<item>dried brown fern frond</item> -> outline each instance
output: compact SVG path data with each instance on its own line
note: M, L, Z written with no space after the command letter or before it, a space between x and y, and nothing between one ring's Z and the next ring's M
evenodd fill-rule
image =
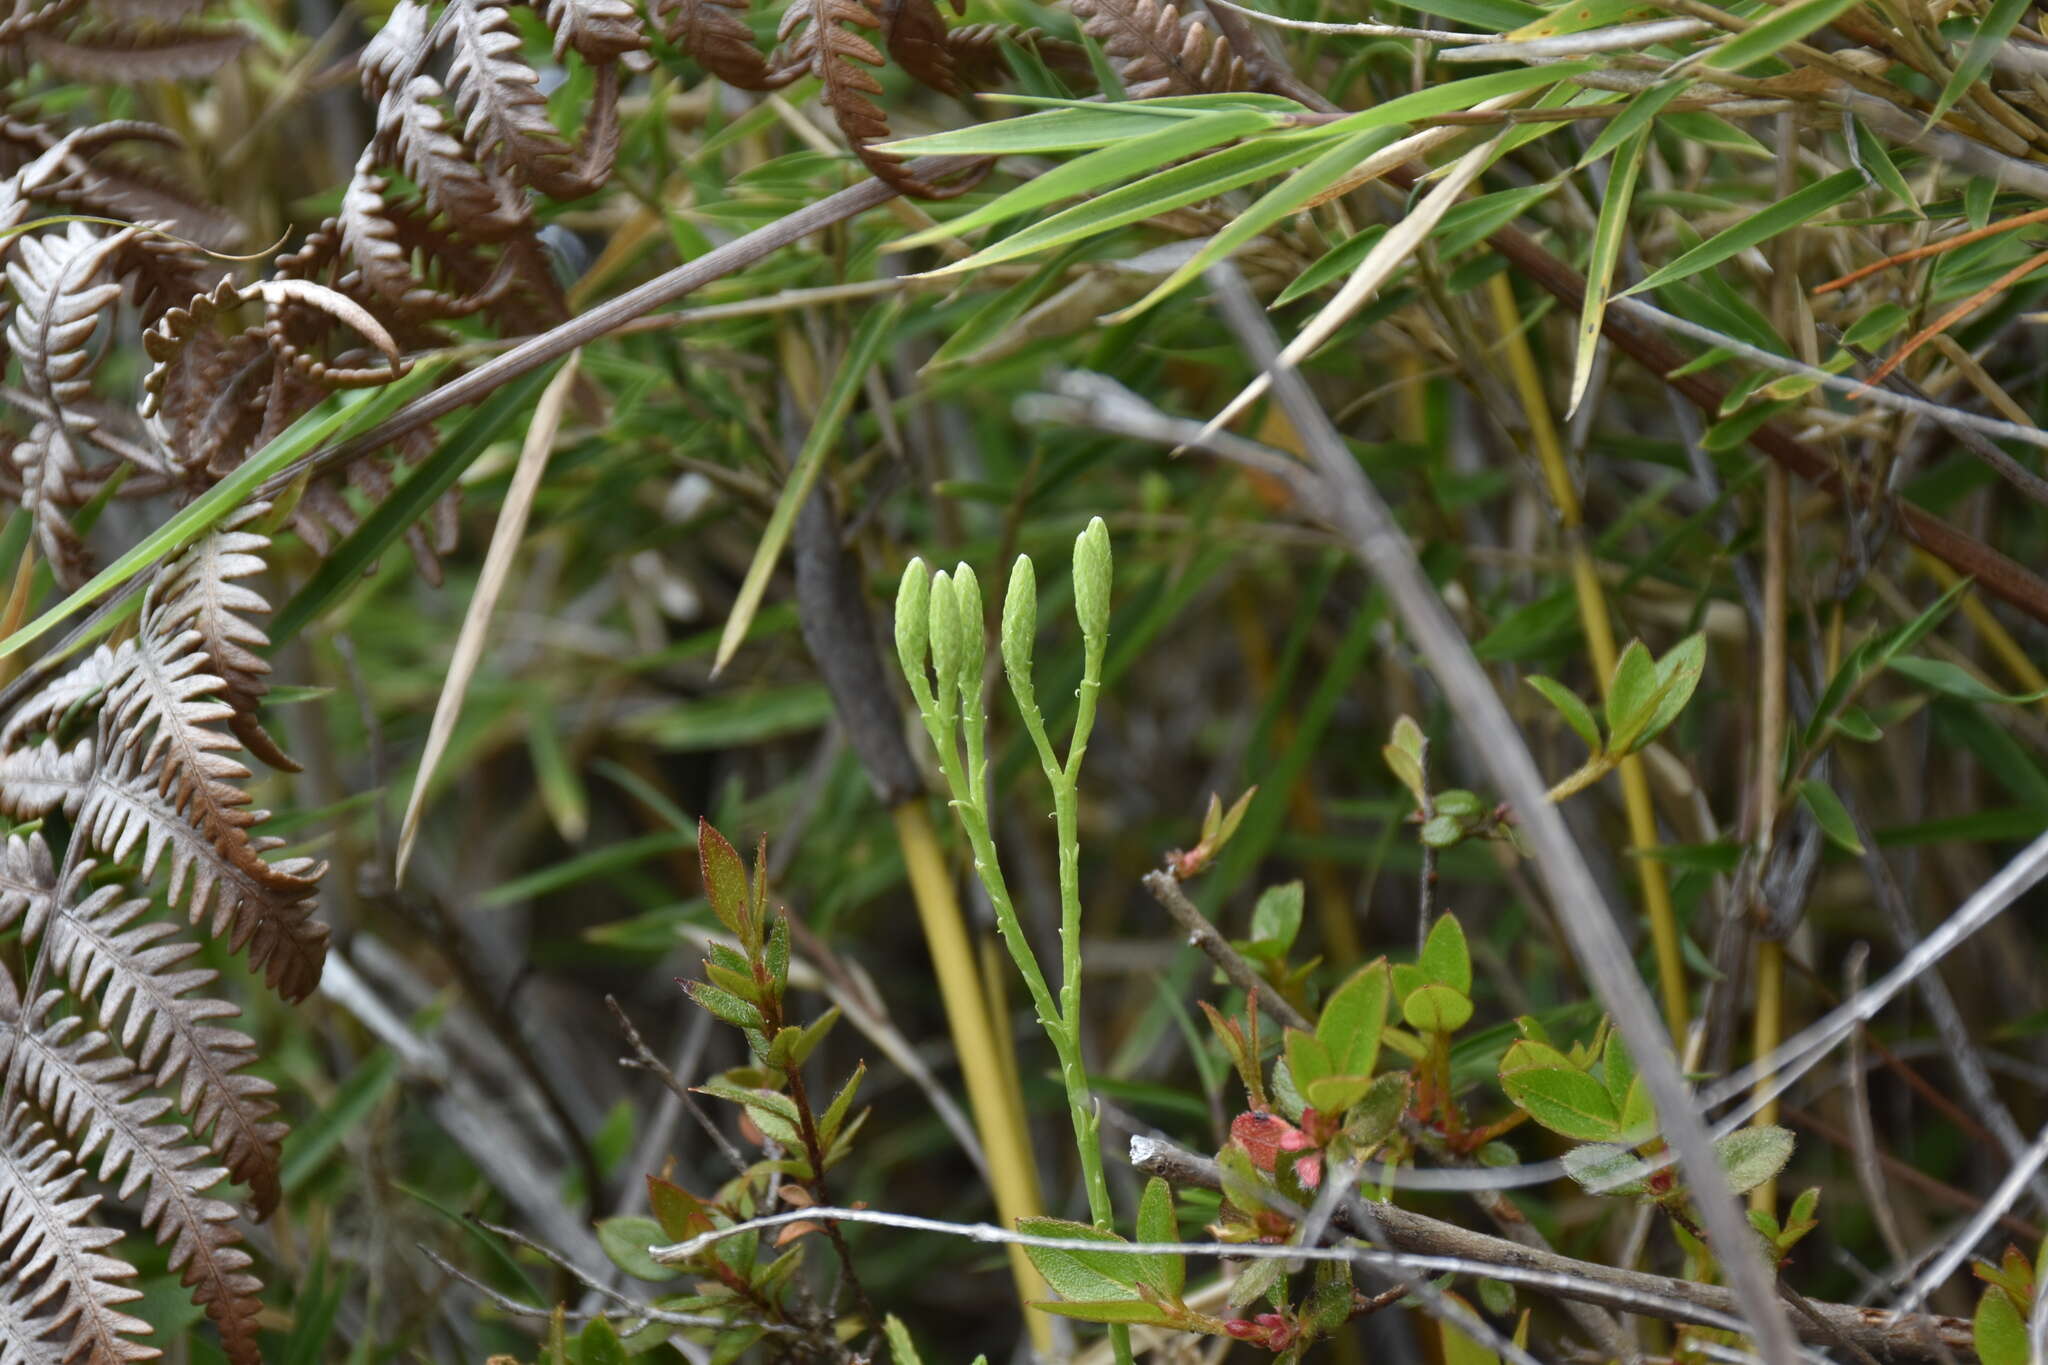
M472 237L490 242L531 228L531 214L518 186L502 176L487 174L451 129L439 105L444 93L440 84L429 76L416 76L400 91L388 97L379 121L389 127L401 168L422 188L431 203Z
M268 542L232 527L203 538L146 596L138 634L115 649L102 646L73 670L85 672L84 684L62 674L21 708L24 717L9 726L13 741L0 756L0 807L27 819L61 808L75 820L74 836L119 862L139 852L143 880L168 863L167 901L197 923L211 915L209 933L248 957L282 995L300 1000L316 985L328 933L310 914L322 865L306 857L272 861L263 856L281 841L254 832L268 813L254 809L240 784L252 775L234 756L235 740L217 725L235 720L238 707L223 698L237 690L213 664L207 639L229 642L224 670L238 677L244 693L254 678L245 655L263 636L247 619L255 593L205 582L208 566L246 576L245 566L229 562ZM51 729L62 715L89 707L97 710L92 736L74 746L61 746Z
M950 28L946 40L957 75L969 89L980 90L1002 84L1009 72L1003 49L1005 42L1035 52L1048 68L1083 85L1093 84L1093 72L1082 45L1051 37L1037 28L1019 24L977 23Z
M43 943L50 970L79 999L94 1000L96 1018L140 1069L154 1073L152 1083L162 1088L180 1082L176 1106L227 1167L230 1177L250 1187L257 1217L268 1216L281 1194L278 1182L284 1125L275 1121L274 1085L242 1070L256 1059L256 1045L245 1034L216 1022L240 1015L234 1005L197 992L219 979L214 970L186 965L199 945L177 937L175 924L143 917L153 908L148 898L125 897L121 886L108 886L81 897L92 862L82 862L60 896L50 851L39 835L11 836L0 856L0 927L20 921L24 944Z
M778 33L781 45L770 63L779 74L815 76L821 83L823 100L833 112L841 132L864 165L879 178L908 194L926 198L947 198L967 191L978 181L970 176L942 187L913 175L903 159L875 149L873 144L889 138L888 117L874 98L883 92L875 71L887 63L882 53L865 34L882 30L882 20L865 0L793 0L782 17Z
M650 43L636 8L626 0L546 0L545 21L555 40L554 51L558 59L571 49L593 65L606 64L645 51Z
M21 503L34 519L38 543L60 580L75 587L87 570L84 549L70 525L67 512L91 495L84 443L98 421L78 404L89 393L96 357L87 349L103 313L121 294L121 285L109 277L111 264L132 233L104 235L90 225L74 222L61 229L21 236L6 271L14 302L6 331L6 342L21 366L23 387L42 411L26 439L15 445L10 457L21 473Z
M75 1193L86 1176L24 1102L0 1121L0 1270L0 1280L13 1288L0 1302L0 1362L40 1365L59 1360L111 1365L154 1358L161 1353L130 1338L152 1329L120 1308L141 1296L125 1282L137 1273L128 1263L103 1253L121 1234L86 1221L99 1197Z
M1101 43L1105 54L1115 66L1130 98L1150 98L1248 89L1249 79L1244 62L1222 35L1196 16L1183 14L1167 0L1071 0L1070 7L1087 34Z
M193 24L159 24L101 23L56 34L36 31L24 36L24 50L34 59L48 64L54 72L75 80L132 82L195 79L213 75L249 46L252 36L240 27Z
M651 0L651 11L666 41L680 49L717 78L740 89L763 91L780 88L801 73L776 73L756 45L752 31L738 16L748 8L748 0Z
M173 1103L154 1093L152 1083L104 1032L85 1031L78 1015L52 1018L51 1012L66 993L55 989L24 1010L9 974L0 971L0 1030L22 1094L69 1144L69 1156L83 1166L97 1159L96 1179L126 1201L142 1193L141 1221L169 1251L168 1266L217 1325L227 1354L238 1365L251 1365L260 1359L254 1330L261 1284L247 1269L252 1260L240 1247L235 1208L206 1193L226 1176L184 1125L163 1119Z
M466 142L486 167L496 160L514 169L523 183L555 199L577 199L594 192L608 180L618 135L616 119L617 74L614 64L600 65L580 148L573 147L554 126L539 86L539 73L524 57L522 40L505 5L494 0L453 0L447 13L450 56L448 84Z
M884 46L895 63L921 83L944 94L957 95L964 93L948 40L948 25L934 0L883 0L880 15Z

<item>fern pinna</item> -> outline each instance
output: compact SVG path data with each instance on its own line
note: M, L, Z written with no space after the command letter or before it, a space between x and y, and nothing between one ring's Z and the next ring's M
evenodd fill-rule
M254 1041L225 1022L239 1012L212 992L217 973L191 963L200 945L153 909L166 908L240 952L285 999L302 999L317 983L328 933L310 914L322 866L308 859L269 856L280 840L258 832L266 813L250 808L237 735L275 752L255 713L264 688L263 635L250 619L267 607L244 580L261 568L267 538L252 528L270 509L260 504L191 546L151 587L132 638L96 650L18 707L0 731L0 810L23 824L0 854L0 930L18 935L19 954L0 971L0 1055L6 1059L0 1153L0 1362L140 1360L159 1354L137 1338L149 1329L122 1309L135 1268L112 1254L118 1233L94 1219L106 1195L132 1207L143 1230L168 1248L168 1265L217 1326L230 1360L255 1361L259 1284L239 1243L238 1210L213 1192L225 1180L247 1186L251 1214L264 1217L278 1202L281 1137L271 1085L244 1070L257 1055ZM61 865L43 826L62 822Z

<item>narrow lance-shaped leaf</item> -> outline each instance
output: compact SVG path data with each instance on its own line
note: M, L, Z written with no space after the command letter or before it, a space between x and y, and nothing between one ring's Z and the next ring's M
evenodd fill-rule
M1648 135L1647 129L1625 143L1615 157L1599 213L1586 272L1586 284L1577 335L1567 414L1575 413L1587 390L1600 342L1602 324L1610 295L1612 277L1626 233L1629 213Z
M1624 112L1609 122L1595 137L1579 160L1576 168L1581 168L1594 163L1637 135L1648 131L1651 121L1679 96L1692 87L1693 82L1688 78L1671 81L1650 90L1637 97Z
M1802 802L1813 815L1828 839L1847 851L1860 856L1865 850L1856 833L1854 822L1838 796L1827 783L1816 779L1806 779L1799 784L1798 793Z
M1812 184L1714 236L1655 271L1644 280L1623 293L1623 297L1655 289L1697 273L1810 220L1854 195L1862 188L1862 179L1855 170L1845 170Z
M1302 210L1343 178L1365 158L1391 142L1398 135L1388 128L1359 132L1341 140L1267 192L1223 230L1212 236L1195 254L1136 304L1103 318L1104 323L1117 324L1137 316L1175 292L1209 268L1290 215Z
M1738 71L1775 53L1787 45L1804 37L1859 4L1863 0L1804 0L1804 3L1789 5L1770 13L1768 17L1716 49L1705 58L1705 65L1724 71Z
M1279 125L1278 116L1256 110L1236 109L1207 114L1193 119L1162 120L1157 129L1124 138L1054 168L981 207L896 243L898 249L909 249L1024 214L1107 185L1145 175L1207 149Z
M744 639L799 512L823 465L825 455L841 437L844 423L866 373L903 311L903 299L897 298L871 312L860 325L817 413L760 539L720 639L712 670L714 675L723 669Z
M1985 73L1999 50L2031 6L2032 0L1994 0L1988 13L1974 30L1969 43L1949 80L1945 84L1928 118L1929 125L1939 121Z

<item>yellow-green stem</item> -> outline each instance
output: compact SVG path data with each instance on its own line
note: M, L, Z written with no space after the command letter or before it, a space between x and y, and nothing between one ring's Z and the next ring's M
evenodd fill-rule
M923 800L915 799L895 808L894 821L909 880L932 958L976 1128L987 1161L994 1200L1003 1225L1013 1228L1019 1219L1042 1214L1042 1199L1015 1077L995 1046L990 1009L982 992L978 963ZM1021 1306L1047 1297L1047 1285L1019 1246L1007 1248ZM1044 1357L1054 1347L1051 1325L1042 1314L1022 1309L1034 1350Z
M1774 1053L1782 1037L1783 1009L1784 951L1782 943L1764 939L1758 946L1756 969L1756 994L1753 1035L1753 1056L1761 1061ZM1777 1183L1773 1178L1751 1189L1749 1198L1752 1209L1774 1211L1777 1204ZM1755 1122L1760 1125L1774 1124L1778 1117L1779 1102L1775 1097L1768 1100L1757 1113ZM1775 1067L1759 1072L1756 1085L1761 1093L1768 1093L1776 1077Z
M1506 274L1495 274L1488 287L1504 342L1510 375L1524 412L1533 446L1568 546L1581 628L1604 696L1618 659L1613 628L1593 557L1584 540L1581 510L1538 369ZM1653 855L1659 843L1648 779L1639 755L1629 755L1618 762L1626 814L1656 959L1662 1003L1675 1046L1682 1048L1689 1023L1689 1004L1676 912L1663 864Z

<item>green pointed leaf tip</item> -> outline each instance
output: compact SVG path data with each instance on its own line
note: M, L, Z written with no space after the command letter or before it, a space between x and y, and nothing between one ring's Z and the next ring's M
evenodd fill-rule
M932 576L928 602L928 618L932 662L942 702L961 682L962 647L961 642L961 622L952 576L942 569Z
M1369 1078L1376 1062L1384 1029L1388 1002L1392 992L1390 972L1384 958L1359 969L1327 999L1317 1025L1317 1038L1327 1050L1333 1069L1337 1075Z
M1074 588L1076 612L1085 638L1094 641L1106 638L1110 615L1110 599L1112 579L1112 557L1109 533L1100 516L1093 518L1076 540L1073 560Z
M1555 680L1542 675L1530 675L1523 680L1526 684L1545 698L1586 745L1590 753L1597 754L1602 751L1602 744L1596 720L1591 710L1578 695Z
M921 558L913 558L905 568L897 593L894 625L896 646L900 664L907 680L912 680L914 690L923 681L929 648L928 621L930 574Z
M1706 656L1705 633L1695 633L1672 648L1657 662L1656 673L1658 698L1647 725L1634 741L1637 748L1647 745L1673 723L1696 692L1703 673Z
M1605 708L1607 726L1610 738L1625 734L1637 717L1648 705L1656 684L1655 661L1639 639L1630 642L1617 661L1610 683Z
M985 616L978 578L971 567L962 561L954 570L953 581L960 653L961 686L965 695L977 696L986 660Z
M895 1314L889 1314L885 1316L884 1329L893 1365L924 1365L907 1328Z
M1798 793L1802 802L1813 815L1826 838L1848 852L1860 857L1866 850L1857 835L1854 821L1839 797L1828 784L1818 779L1805 779L1798 785Z
M1301 924L1305 898L1304 884L1298 880L1269 888L1263 892L1255 906L1251 926L1251 937L1255 943L1276 945L1282 954L1293 945Z
M1716 1156L1733 1193L1741 1195L1775 1178L1790 1161L1795 1145L1793 1134L1779 1125L1762 1125L1741 1129L1722 1138L1715 1144Z
M715 914L725 928L744 943L751 942L748 883L744 866L736 850L708 821L700 819L698 838L701 874L706 895Z
M1456 915L1444 914L1432 927L1419 956L1418 964L1432 981L1448 986L1463 994L1470 994L1472 979L1468 942Z
M1034 565L1028 555L1019 555L1013 566L1005 596L1001 633L1001 652L1006 672L1012 680L1030 679L1037 624L1037 597Z

